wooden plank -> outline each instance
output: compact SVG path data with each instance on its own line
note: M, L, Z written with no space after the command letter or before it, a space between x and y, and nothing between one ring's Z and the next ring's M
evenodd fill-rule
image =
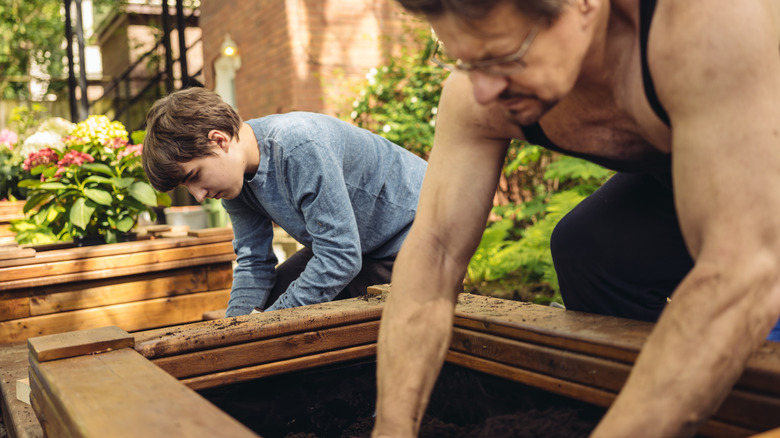
M621 318L571 311L528 303L496 299L477 295L461 294L456 309L455 326L485 331L524 341L537 342L571 351L579 351L629 363L633 362L653 327L652 323Z
M121 276L138 274L148 272L155 272L180 268L198 266L224 262L228 261L232 262L236 257L233 252L223 254L177 260L168 262L156 263L146 265L130 266L129 267L121 265L117 267L91 271L87 272L81 272L36 278L30 278L12 281L0 282L0 291L17 289L28 287L38 287L46 285L119 277Z
M202 322L135 333L137 351L146 357L152 359L255 341L285 335L368 321L378 321L385 296L365 297L318 304L269 312Z
M456 310L454 326L479 331L522 341L529 342L633 364L653 326L647 322L559 309L527 303L504 300L469 294L461 294ZM780 394L780 343L766 342L750 357L742 376L736 384L737 388Z
M190 236L196 237L219 236L228 236L232 239L234 235L232 227L213 227L209 228L194 230L190 230L186 233Z
M56 248L58 249L38 250L34 262L40 264L111 256L115 255L128 254L177 248L183 248L218 243L230 242L232 240L223 235L216 235L199 238L189 237L152 239L140 241L118 243L85 247L74 247L68 243L64 244L33 246L33 248ZM0 262L0 268L28 265L30 261L7 260Z
M49 397L52 408L62 419L68 432L74 436L87 437L132 437L159 438L177 436L206 437L210 436L257 437L253 432L194 392L155 366L131 349L122 349L105 353L31 364L31 372L40 383L40 388L33 387L33 400L45 393Z
M453 331L453 340L449 350L459 352L516 368L546 375L557 379L611 392L617 395L625 382L631 369L631 365L579 353L572 352L542 345L532 344L457 328ZM733 389L713 418L731 424L743 427L764 430L780 426L780 416L776 415L780 410L780 394L764 395Z
M15 214L23 214L23 208L26 202L25 200L17 201L6 200L4 201L0 201L0 215Z
M36 278L81 272L96 271L111 269L117 266L129 267L130 266L149 265L173 261L183 260L220 254L234 254L232 245L229 241L211 244L180 248L174 248L159 250L80 259L48 263L33 263L23 266L0 268L0 277L5 282L24 279Z
M31 248L17 248L13 249L3 249L0 253L0 260L17 259L24 259L34 257L36 253L35 249Z
M310 331L252 342L155 359L151 362L176 378L185 378L289 359L297 357L376 342L379 320L314 331Z
M376 355L376 343L363 345L309 355L291 359L226 371L190 378L181 379L182 383L194 390L199 390L211 388L277 375L339 363L357 359L369 358Z
M58 410L56 405L52 400L48 391L46 391L39 377L35 374L31 373L30 377L31 389L31 404L34 412L46 437L60 437L69 438L78 436L72 432L76 430L75 426L72 422L68 422Z
M602 407L608 407L613 402L615 397L614 393L573 382L566 381L558 378L496 362L456 351L447 351L446 361L464 367L539 388L546 391L573 398Z
M16 290L18 291L3 292L0 301L0 321L29 317L30 315L30 290Z
M28 339L27 344L31 355L39 362L43 362L71 357L98 353L125 348L132 348L134 344L134 337L125 331L115 326L108 326L91 329L42 336Z
M230 262L224 262L216 266L204 266L113 278L39 287L32 290L32 296L30 300L30 315L34 316L66 311L138 301L219 289L229 288L230 284L212 288L208 283L210 273L224 271L232 275L232 266Z
M492 361L573 382L616 393L621 389L631 370L631 365L582 353L574 352L544 345L529 343L455 327L450 350L460 352Z
M195 321L201 321L203 310L226 306L231 291L227 289L130 303L44 315L17 320L0 322L0 344L23 342L31 337L99 327L110 325L115 325L127 331L134 331L185 323Z
M9 438L43 438L43 432L31 406L16 399L16 381L29 377L28 346L23 343L0 348L0 408Z
M228 288L232 288L233 274L233 264L232 263L226 263L212 264L208 265L208 288L212 290Z

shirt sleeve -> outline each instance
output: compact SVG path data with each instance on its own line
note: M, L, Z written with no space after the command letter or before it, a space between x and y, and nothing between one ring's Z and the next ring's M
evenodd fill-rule
M330 301L359 273L362 265L360 238L355 216L341 166L342 162L331 149L323 146L313 140L299 146L285 157L283 164L286 181L279 184L286 184L289 198L294 203L293 207L302 213L307 231L311 237L313 256L302 273L274 303L265 310L274 310Z
M230 217L234 232L233 246L237 257L233 277L232 287L226 317L248 314L256 307L263 307L275 282L275 268L277 260L272 248L273 233L272 222L266 215L250 208L240 200L222 201Z

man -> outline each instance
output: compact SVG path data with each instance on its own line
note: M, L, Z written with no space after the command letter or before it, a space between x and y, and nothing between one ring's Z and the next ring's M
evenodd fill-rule
M388 283L395 257L413 221L420 187L426 166L425 161L381 137L329 116L299 112L269 116L242 122L238 114L215 93L201 88L193 88L173 93L157 102L147 115L147 135L144 146L143 165L150 182L157 190L168 191L182 183L199 203L208 198L222 199L232 223L237 261L226 315L230 317L263 310L268 311L322 302L365 294L368 285ZM284 229L305 247L278 267L272 247L274 223Z
M552 243L566 308L653 320L661 315L626 384L593 436L689 436L716 409L742 371L748 357L767 336L780 312L780 3L769 0L734 1L612 0L399 0L408 10L425 15L454 65L441 96L434 144L415 222L394 268L393 291L383 313L378 350L378 408L374 437L414 437L450 340L454 307L466 266L482 235L509 139L524 138L622 171L560 224Z

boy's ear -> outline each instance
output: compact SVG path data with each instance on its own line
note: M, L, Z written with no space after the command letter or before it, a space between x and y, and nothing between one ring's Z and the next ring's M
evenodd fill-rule
M218 130L212 130L208 132L208 137L210 141L214 142L216 146L221 148L226 151L229 145L230 138L227 134L222 131Z

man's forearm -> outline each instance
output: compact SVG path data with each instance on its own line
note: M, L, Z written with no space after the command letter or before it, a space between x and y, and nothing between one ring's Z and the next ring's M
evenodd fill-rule
M718 407L740 375L748 358L763 339L762 329L745 321L763 319L758 325L769 327L772 322L771 311L758 316L756 310L760 306L751 306L746 298L723 300L729 295L715 290L724 286L717 284L717 276L703 278L694 273L681 284L644 347L625 386L605 417L594 432L593 437L615 437L632 436L655 437L692 437L701 425Z
M452 279L444 280L440 270L432 267L429 271L419 267L437 265L435 261L428 259L424 252L406 247L409 257L400 257L394 269L392 290L384 309L379 335L378 354L378 392L377 419L373 437L415 437L432 389L444 360L451 338L454 306L456 302L459 283Z

